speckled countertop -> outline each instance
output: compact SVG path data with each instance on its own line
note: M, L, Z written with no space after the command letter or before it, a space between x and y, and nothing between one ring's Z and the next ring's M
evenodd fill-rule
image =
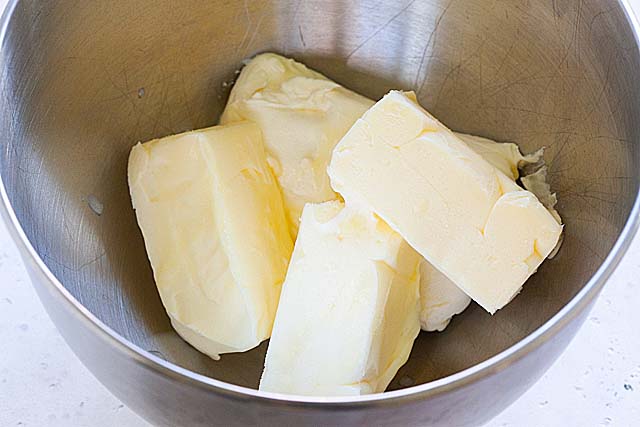
M640 234L602 293L587 321L567 350L541 380L514 404L486 426L494 427L529 425L548 426L631 426L640 424L640 261ZM4 226L0 225L0 426L120 426L149 426L108 392L75 357L50 321L32 288L19 256ZM631 0L636 9L640 11L640 0ZM0 0L0 10L4 8L5 0Z

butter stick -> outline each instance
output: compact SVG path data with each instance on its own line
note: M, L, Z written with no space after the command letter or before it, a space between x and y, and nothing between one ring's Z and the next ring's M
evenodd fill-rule
M136 145L131 151L128 169L130 192L160 296L174 328L185 340L204 353L217 359L220 354L251 349L270 336L282 284L293 245L288 230L279 189L267 162L258 126L251 123L241 123L228 126L219 126L172 136Z
M380 216L429 262L490 313L502 308L518 293L524 283L554 248L562 231L562 227L532 193L522 189L509 177L485 160L458 137L417 104L414 94L392 91L363 115L335 148L328 171L334 190L340 193L348 204L365 206Z
M244 67L231 92L229 100L220 121L224 124L245 120L253 121L259 125L263 133L266 150L277 180L281 188L293 238L295 239L303 207L307 203L316 203L338 199L338 195L332 190L326 171L333 148L360 116L373 105L372 101L345 88L322 75L293 60L271 53L265 53L255 57Z
M405 241L376 215L344 206L342 202L334 201L320 204L307 204L304 209L298 237L283 288L259 390L302 395L329 396L361 395L384 391L398 370L406 362L419 329L418 265L420 257Z

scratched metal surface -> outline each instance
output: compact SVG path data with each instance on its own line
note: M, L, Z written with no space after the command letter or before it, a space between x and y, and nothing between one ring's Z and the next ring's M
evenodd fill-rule
M126 158L133 143L216 123L241 60L258 52L275 51L301 60L354 90L375 98L395 88L416 90L422 103L451 128L500 140L517 141L526 152L546 145L552 188L558 192L560 212L566 223L566 238L559 256L542 267L512 304L492 317L475 306L456 318L443 334L420 334L408 363L401 370L391 387L427 382L467 368L509 347L541 325L577 293L601 263L621 231L638 190L639 91L633 74L640 69L632 36L620 9L609 0L561 1L496 0L352 1L184 1L177 3L168 1L92 2L21 2L14 14L2 58L1 93L4 110L0 119L4 132L0 162L3 180L22 227L44 261L70 292L96 316L131 342L185 368L236 384L256 387L267 345L246 353L226 356L216 363L184 344L172 330L159 300L129 199L126 178Z

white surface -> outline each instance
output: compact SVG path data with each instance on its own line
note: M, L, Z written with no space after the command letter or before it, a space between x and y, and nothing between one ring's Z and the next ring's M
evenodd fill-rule
M637 236L629 252L605 288L588 320L568 349L542 379L513 405L490 423L486 427L503 427L525 425L554 426L636 426L640 417L640 326L640 237ZM0 426L89 426L93 427L112 426L149 426L109 393L84 367L66 345L44 311L31 285L14 246L10 240L4 225L0 224ZM631 0L638 10L640 0ZM0 0L0 10L7 1Z

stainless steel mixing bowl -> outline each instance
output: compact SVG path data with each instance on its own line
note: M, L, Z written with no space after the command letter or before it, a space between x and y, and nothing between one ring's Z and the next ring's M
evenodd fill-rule
M0 100L2 211L44 305L75 353L116 396L151 422L164 425L347 425L473 425L483 423L511 403L539 378L571 340L608 277L624 253L637 226L640 167L640 63L635 22L626 3L611 0L513 1L479 0L236 1L232 0L33 1L12 1L2 20ZM545 263L512 304L492 317L475 305L457 317L444 333L421 334L388 393L354 398L309 398L274 395L255 391L267 343L245 354L226 355L217 363L191 348L173 333L157 294L128 195L125 164L130 147L139 141L214 124L224 105L230 86L243 59L262 51L274 51L297 58L356 91L378 98L392 88L416 89L421 102L453 129L519 143L526 152L545 146L551 182L560 199L559 209L566 223L566 238L559 256Z

